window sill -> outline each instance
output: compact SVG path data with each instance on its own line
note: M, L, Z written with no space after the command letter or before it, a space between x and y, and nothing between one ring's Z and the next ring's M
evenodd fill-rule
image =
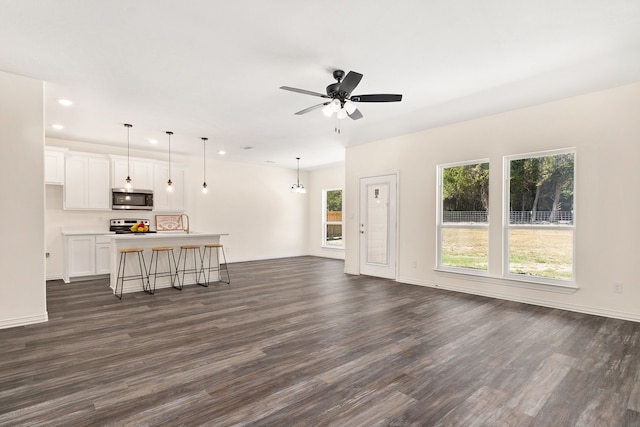
M324 249L338 250L343 251L344 249L344 247L329 246L321 245L321 248Z
M539 290L567 294L571 294L577 291L579 287L573 283L564 284L543 282L542 280L537 281L535 277L510 278L490 276L486 271L471 272L438 268L433 269L440 275L444 277L449 277L463 280L480 282L528 289Z

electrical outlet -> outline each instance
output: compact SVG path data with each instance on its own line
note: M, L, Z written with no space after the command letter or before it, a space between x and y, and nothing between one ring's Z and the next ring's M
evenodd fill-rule
M613 292L618 294L622 294L623 292L623 283L617 282L615 284L614 282Z
M413 268L417 268L417 261L413 260L415 261L412 261L411 266Z

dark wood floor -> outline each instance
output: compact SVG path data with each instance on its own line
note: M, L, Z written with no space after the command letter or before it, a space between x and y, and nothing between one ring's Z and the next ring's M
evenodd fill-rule
M105 280L65 285L57 280L47 285L49 323L0 330L0 425L97 425L414 426L640 426L640 324L402 284L380 279L344 275L342 261L309 257L231 264L232 285L158 290L153 297L143 293L126 294L122 302L112 295Z

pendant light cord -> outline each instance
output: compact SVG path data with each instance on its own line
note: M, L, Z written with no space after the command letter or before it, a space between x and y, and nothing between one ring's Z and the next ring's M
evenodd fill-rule
M171 180L171 135L174 133L170 131L166 131L166 135L167 133L169 136L169 154L168 158L169 162L168 167L168 177L169 183Z

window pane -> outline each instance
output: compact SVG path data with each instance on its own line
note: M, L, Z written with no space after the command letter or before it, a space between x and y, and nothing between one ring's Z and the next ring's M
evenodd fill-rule
M389 184L369 184L367 187L367 218L369 226L365 231L366 245L366 259L368 263L387 265L388 261L389 215Z
M442 176L442 223L488 223L489 177L489 163L474 164L444 168Z
M343 248L342 227L342 189L337 189L333 190L323 190L323 210L324 208L322 219L323 240L322 247L338 248Z
M560 224L564 225L573 224L574 194L574 153L563 154L514 160L510 161L510 194L509 200L510 206L509 224Z
M326 192L326 216L325 220L331 222L342 222L342 190L331 190Z
M331 246L342 247L342 224L326 224L326 245Z
M525 229L509 230L509 273L535 276L562 279L573 279L573 230L532 229Z
M478 229L454 228L442 228L442 266L466 268L484 270L488 270L488 231L486 228Z

